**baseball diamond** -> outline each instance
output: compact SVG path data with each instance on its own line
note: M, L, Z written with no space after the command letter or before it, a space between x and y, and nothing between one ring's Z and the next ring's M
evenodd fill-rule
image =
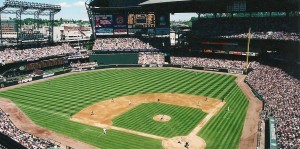
M100 148L163 148L162 144L162 140L112 129L108 129L106 135L102 135L102 128L79 123L71 120L72 116L85 108L102 101L112 102L111 99L114 98L114 102L118 103L118 97L142 94L169 93L192 95L198 96L202 98L202 102L213 102L216 98L220 104L222 99L225 99L224 104L220 111L208 121L196 134L205 140L206 148L217 148L224 145L228 148L237 148L243 127L247 110L248 100L234 80L236 76L202 72L196 72L187 70L171 69L165 69L125 69L107 70L88 72L69 75L1 92L0 96L4 98L10 99L37 124L43 127ZM132 130L156 135L162 137L171 138L176 136L185 135L195 128L197 124L204 118L205 114L199 109L175 105L165 104L163 97L160 104L155 97L152 103L145 103L113 119L113 126L117 126ZM152 117L158 114L164 114L172 116L171 122L156 124ZM167 130L161 129L161 127L172 128ZM196 99L193 106L197 107ZM135 100L132 100L132 104L135 105ZM230 107L230 111L227 111L227 107ZM227 140L221 140L226 136ZM96 115L101 113L94 112ZM129 106L127 102L125 105ZM143 120L148 117L146 121Z
M0 149L216 149L300 149L300 41L300 0L117 0L66 0L62 1L52 0L2 0L0 6Z

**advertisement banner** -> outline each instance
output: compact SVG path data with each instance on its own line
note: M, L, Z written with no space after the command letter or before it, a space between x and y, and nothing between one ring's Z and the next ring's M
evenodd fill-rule
M155 29L148 29L147 33L150 34L155 34Z
M114 29L114 34L117 35L126 35L127 33L127 29Z
M117 14L119 15L114 15L114 22L113 20L114 24L114 28L127 28L127 23L128 25L127 20L128 22L127 16L122 14Z
M228 51L218 50L214 50L214 53L219 54L228 54Z
M165 13L167 14L157 14L156 17L156 27L168 27L170 24L170 17L169 13Z
M135 34L142 31L141 29L128 29L128 34L131 35Z
M156 34L159 35L169 35L170 33L170 29L168 28L156 28Z
M207 50L203 50L203 53L213 53L213 51L209 49L205 49Z
M113 28L96 28L96 35L113 35L114 31L113 32Z
M55 75L54 73L51 74L43 75L43 78L47 78L51 77Z
M113 27L113 16L111 15L96 15L95 18L95 27L98 28L109 28Z

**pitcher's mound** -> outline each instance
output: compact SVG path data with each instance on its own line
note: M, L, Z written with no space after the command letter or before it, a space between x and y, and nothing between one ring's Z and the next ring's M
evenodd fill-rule
M161 122L166 122L171 120L171 117L167 115L157 115L153 117L153 120Z

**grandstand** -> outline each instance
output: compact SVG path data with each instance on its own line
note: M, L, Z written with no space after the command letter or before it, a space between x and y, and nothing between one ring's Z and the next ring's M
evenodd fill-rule
M0 148L77 148L173 148L165 144L164 139L172 142L175 136L175 145L179 145L177 136L189 134L205 143L195 147L218 148L272 148L299 148L300 140L299 124L300 120L299 110L300 104L300 35L299 20L300 14L299 1L295 0L282 1L272 0L259 1L237 0L220 1L204 0L130 0L126 1L112 0L87 0L86 6L94 36L90 41L63 43L49 43L34 41L29 41L22 45L1 45L0 56L0 102L4 103L0 108ZM193 123L193 127L206 116L211 116L200 129L195 126L196 133L190 126L180 130L175 129L184 127L173 123L176 127L164 125L167 131L161 131L157 122L149 121L140 113L157 113L153 108L168 113L166 109L192 111L201 115L201 119L191 116L188 121L182 117L173 119L180 124L184 121ZM170 13L194 12L198 13L198 19L194 21L190 32L186 34L188 45L170 46ZM13 101L24 113L26 118L32 119L34 128L23 128L13 116L9 116L12 107L6 107L4 104L13 105L5 99ZM177 106L185 105L180 107L170 106L156 98L157 93L176 98L174 94L180 97L184 94L191 94L197 96L193 102L184 105L187 100L178 100ZM94 112L101 115L110 114L109 112L97 113L100 110L93 107L117 109L119 105L109 106L118 102L125 103L120 109L123 113L109 120L105 119L101 124L94 117ZM16 32L10 22L6 22L3 26L3 40L8 32ZM73 48L81 44L90 47L88 51L81 51ZM45 134L33 131L35 127L50 134L51 138L45 138ZM142 102L135 98L140 94L148 95ZM144 121L138 124L134 120L135 115ZM220 108L214 113L206 112L215 110L214 106ZM80 120L80 114L89 116ZM159 103L148 103L150 98L154 101ZM138 106L122 111L132 105ZM104 131L109 125L108 134ZM251 52L246 52L249 45ZM195 106L202 112L194 110ZM251 35L247 34L251 27ZM135 105L140 101L142 105Z

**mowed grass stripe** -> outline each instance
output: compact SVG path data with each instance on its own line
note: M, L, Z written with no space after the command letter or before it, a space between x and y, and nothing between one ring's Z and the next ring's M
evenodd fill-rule
M237 86L235 86L232 90L230 94L226 97L226 103L219 113L208 122L199 133L199 137L200 136L206 140L210 140L209 141L207 145L207 148L222 148L225 146L229 148L237 148L238 146L239 141L238 141L241 135L242 130L246 112L247 110L248 102L245 96ZM230 111L227 111L227 110L229 106ZM232 135L232 134L236 134L237 135Z
M143 132L160 136L167 137L183 136L188 134L205 116L206 114L199 109L190 108L158 103L150 103L146 104L142 104L135 108L113 119L113 125L125 128ZM169 115L172 119L170 121L162 123L162 122L153 121L153 117L160 114Z
M241 99L234 99L243 102L230 102L240 93L231 91L237 86L234 81L235 77L223 75L172 69L124 69L120 70L110 70L70 75L55 79L53 79L19 88L6 91L0 92L0 96L11 99L36 123L44 127L59 133L66 135L101 148L131 148L135 149L146 148L161 148L161 141L129 134L117 131L109 131L110 135L101 136L101 129L69 121L69 116L76 113L84 108L101 101L122 96L149 93L168 93L166 92L199 95L206 95L213 98L221 99L226 96L227 104L232 104L232 108L239 104L244 105L239 108L245 108L243 96L239 97ZM228 146L229 143L234 147L238 146L238 141L245 115L243 109L240 113L232 112L232 117L243 120L237 121L237 130L227 135L228 141L220 141L218 134L209 129L206 134L212 133L208 140L206 140L208 146L213 146L216 140L221 142L218 145ZM160 134L164 136L180 134L176 129L169 128L170 132L162 132L157 129L153 130L155 134ZM208 125L219 125L223 119L213 118ZM181 129L185 129L181 122L174 124ZM182 118L183 121L188 121L189 119ZM224 125L233 125L229 122ZM166 106L166 110L172 110ZM224 128L233 129L229 126ZM182 113L177 115L185 116ZM186 112L187 115L193 114ZM145 122L144 127L148 126ZM227 110L224 107L222 111ZM135 119L134 115L131 119ZM147 128L142 129L147 131Z

